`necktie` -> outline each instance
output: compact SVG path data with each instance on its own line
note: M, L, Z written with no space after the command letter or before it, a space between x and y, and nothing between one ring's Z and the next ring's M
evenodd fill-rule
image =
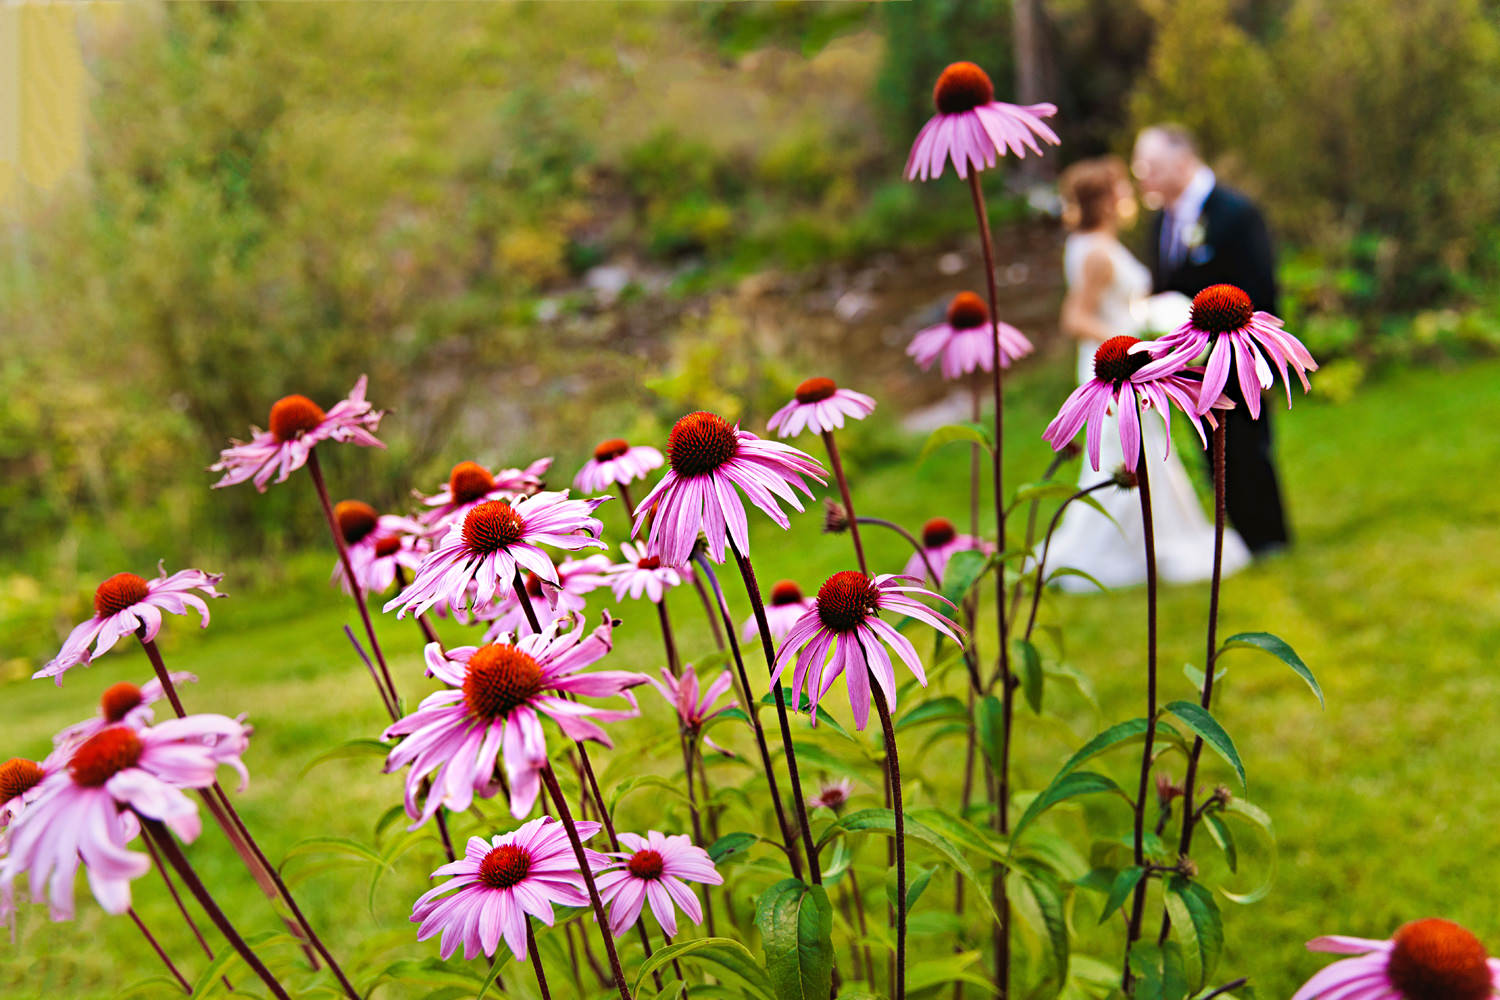
M1161 241L1161 257L1165 269L1174 269L1181 263L1181 243L1179 229L1175 215L1171 210L1165 210L1163 217L1163 225Z

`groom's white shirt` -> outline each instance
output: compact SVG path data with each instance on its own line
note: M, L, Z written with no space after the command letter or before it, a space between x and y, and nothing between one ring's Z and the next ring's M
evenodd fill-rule
M1192 231L1198 224L1205 201L1216 185L1216 177L1212 169L1201 164L1179 197L1168 206L1162 234L1161 258L1174 266L1182 261L1193 241L1189 238Z

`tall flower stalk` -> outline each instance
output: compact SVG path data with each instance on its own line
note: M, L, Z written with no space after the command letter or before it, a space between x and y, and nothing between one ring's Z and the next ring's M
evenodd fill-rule
M1157 721L1157 570L1149 475L1149 461L1143 442L1140 446L1141 461L1137 464L1138 491L1142 516L1147 577L1147 697L1146 728L1137 793L1134 804L1133 862L1136 867L1145 870L1145 816ZM1149 878L1142 877L1135 887L1127 934L1122 985L1127 994L1133 992L1133 979L1130 967L1130 949L1140 937Z

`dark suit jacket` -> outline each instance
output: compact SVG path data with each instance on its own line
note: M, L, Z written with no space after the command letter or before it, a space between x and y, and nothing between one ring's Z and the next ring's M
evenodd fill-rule
M1177 291L1191 298L1204 288L1214 284L1227 283L1238 286L1250 296L1254 308L1278 315L1274 256L1265 219L1247 196L1223 185L1216 185L1205 200L1198 222L1205 234L1200 244L1189 248L1183 263L1169 272L1164 272L1160 256L1163 213L1154 212L1149 221L1147 255L1155 292Z

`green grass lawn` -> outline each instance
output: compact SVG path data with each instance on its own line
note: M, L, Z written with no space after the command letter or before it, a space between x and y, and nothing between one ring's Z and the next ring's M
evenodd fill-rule
M1291 552L1226 581L1221 633L1268 629L1288 639L1317 674L1329 701L1325 712L1295 675L1268 658L1233 653L1215 712L1236 740L1249 772L1250 798L1273 815L1280 842L1280 875L1270 898L1245 908L1224 902L1229 945L1218 979L1250 975L1261 997L1283 997L1323 961L1302 951L1304 939L1329 931L1382 937L1406 919L1440 914L1465 923L1495 946L1500 932L1483 880L1500 789L1490 778L1500 759L1493 721L1500 698L1491 652L1500 644L1500 588L1496 582L1500 503L1482 478L1500 466L1500 362L1391 374L1338 407L1312 397L1275 414L1281 468L1299 540ZM369 680L340 632L354 612L326 582L330 558L297 560L282 586L252 595L233 586L246 567L230 566L211 628L201 633L186 619L169 619L162 646L169 666L201 677L184 695L190 709L247 713L256 730L247 759L253 782L237 801L273 860L307 837L334 836L372 842L375 821L401 798L401 777L381 775L375 757L342 758L303 772L314 756L347 740L378 735L384 720ZM1073 691L1049 687L1045 719L1021 712L1016 735L1020 788L1039 789L1068 753L1105 724L1142 714L1145 594L1138 591L1047 600L1042 620L1066 630L1066 662L1092 682L1100 713ZM395 959L436 956L435 942L418 945L405 916L439 857L435 841L424 841L397 860L370 897L371 865L329 866L330 857L294 857L286 867L310 916L362 982ZM13 997L108 997L159 970L128 920L105 918L80 881L76 922L52 925L38 908L23 909L14 946L0 948L0 993ZM902 440L903 463L876 462L874 448L853 449L851 474L860 511L917 526L926 516L962 513L968 462L959 445L939 453L914 474L909 460L922 442ZM136 648L67 675L61 689L37 680L4 685L5 729L0 754L40 757L56 729L91 713L99 691L117 680L145 681L150 667ZM784 535L760 517L753 548L763 585L790 576L810 587L850 561L845 541L820 536L820 515L809 512ZM1163 700L1193 696L1180 664L1201 663L1206 587L1165 588L1161 607ZM606 782L675 766L671 716L653 692L644 691L644 718L614 728L619 749L595 753ZM1049 456L1037 434L1065 388L1056 372L1022 383L1007 416L1009 483L1035 478ZM209 829L188 853L245 931L274 931L276 919L215 830ZM952 739L922 754L917 733L903 747L909 805L956 805L961 742ZM153 875L135 883L137 907L191 976L204 965ZM386 616L377 623L408 704L431 687L421 679L416 626ZM626 605L613 665L655 671L662 661L650 610ZM624 829L688 827L681 804L647 786L623 799L616 815ZM700 610L688 589L671 603L689 659L711 648ZM759 783L747 783L757 809L732 796L723 829L768 829ZM896 569L908 555L899 540L871 531L866 540L876 566ZM1078 809L1060 808L1043 823L1089 853ZM917 904L917 928L946 909L952 882L945 874ZM1094 832L1129 831L1125 809L1100 803L1087 814ZM749 896L776 876L766 865L735 876L742 920ZM1085 932L1083 947L1114 963L1120 935L1112 928ZM850 761L850 744L801 723L798 738ZM719 788L754 778L746 764L726 761L712 770ZM854 805L878 805L878 774L864 766ZM1081 930L1096 923L1097 901L1082 893L1074 921ZM883 866L871 848L860 869L877 894ZM542 935L558 981L567 982L556 936ZM737 615L749 614L738 580L725 579ZM377 996L423 996L428 990L393 983ZM1123 754L1104 766L1124 783L1132 765ZM1265 857L1250 857L1240 887L1262 875ZM918 956L947 948L936 937L916 937ZM515 972L513 995L530 996L530 973ZM766 676L753 646L746 654L752 680ZM837 691L827 708L841 722L850 716ZM621 512L604 508L605 523L620 537ZM1228 770L1212 760L1207 781L1230 781ZM316 517L305 476L288 488L305 490L308 517ZM804 768L813 780L829 765L816 756ZM961 678L949 671L939 685L958 693ZM269 954L284 967L294 961L279 945ZM914 864L932 860L914 847Z

